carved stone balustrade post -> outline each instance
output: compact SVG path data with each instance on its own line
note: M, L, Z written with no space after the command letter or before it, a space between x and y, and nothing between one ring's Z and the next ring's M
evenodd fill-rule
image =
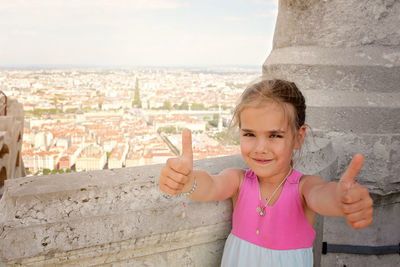
M5 106L0 104L0 178L0 197L2 193L2 188L6 179L21 177L25 175L25 170L23 166L21 153L23 132L24 120L24 116L22 104L18 103L16 99L8 98L1 92L0 96L2 100L0 103L5 103ZM6 99L6 101L2 101Z

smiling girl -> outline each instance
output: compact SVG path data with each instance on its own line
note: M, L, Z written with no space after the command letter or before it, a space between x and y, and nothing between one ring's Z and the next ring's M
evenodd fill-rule
M316 213L328 216L344 216L351 227L358 229L366 227L372 223L373 203L368 191L365 187L354 181L363 163L363 156L359 154L355 156L338 183L327 183L319 177L303 174L293 168L292 158L295 150L300 150L306 135L305 116L305 99L294 83L281 80L264 80L248 87L242 95L239 103L235 108L233 120L235 126L239 126L241 155L250 169L227 169L216 175L210 175L205 171L193 170L193 154L190 130L184 130L182 137L182 157L168 159L161 172L159 187L163 192L174 195L182 193L197 201L214 201L232 198L234 209L232 219L232 230L226 242L221 266L313 266L312 248L315 235L313 227Z

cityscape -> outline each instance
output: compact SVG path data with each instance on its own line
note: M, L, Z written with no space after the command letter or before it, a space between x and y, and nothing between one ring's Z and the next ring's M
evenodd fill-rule
M243 67L197 68L143 68L126 69L50 69L0 70L0 90L8 97L16 99L23 105L25 119L22 152L22 158L27 175L35 175L117 168L163 163L170 157L179 155L181 147L181 131L185 128L192 129L194 159L199 159L240 153L237 137L228 130L233 108L246 85L261 75L260 68Z

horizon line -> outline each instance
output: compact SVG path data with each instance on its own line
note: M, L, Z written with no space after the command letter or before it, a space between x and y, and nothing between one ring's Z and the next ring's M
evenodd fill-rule
M206 65L202 64L196 65L129 65L119 64L113 65L91 64L7 64L5 65L0 65L0 70L28 70L37 69L35 70L44 69L69 69L73 68L78 69L106 69L110 70L113 69L148 68L160 68L178 69L180 68L193 69L218 68L238 68L255 69L257 68L262 69L262 65L236 64L230 64L212 65L214 64Z

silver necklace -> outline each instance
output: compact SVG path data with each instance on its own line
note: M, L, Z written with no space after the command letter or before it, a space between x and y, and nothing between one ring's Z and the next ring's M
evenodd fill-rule
M282 180L280 183L275 189L271 195L268 199L264 207L263 203L262 205L261 196L261 189L259 185L259 204L256 210L259 216L258 215L258 220L256 232L257 236L259 233L259 224L260 216L265 216L266 212L266 208L269 204L270 202L273 198L275 194L282 185L286 180L289 175L291 174L292 170L292 168L291 167L289 171L287 174Z

